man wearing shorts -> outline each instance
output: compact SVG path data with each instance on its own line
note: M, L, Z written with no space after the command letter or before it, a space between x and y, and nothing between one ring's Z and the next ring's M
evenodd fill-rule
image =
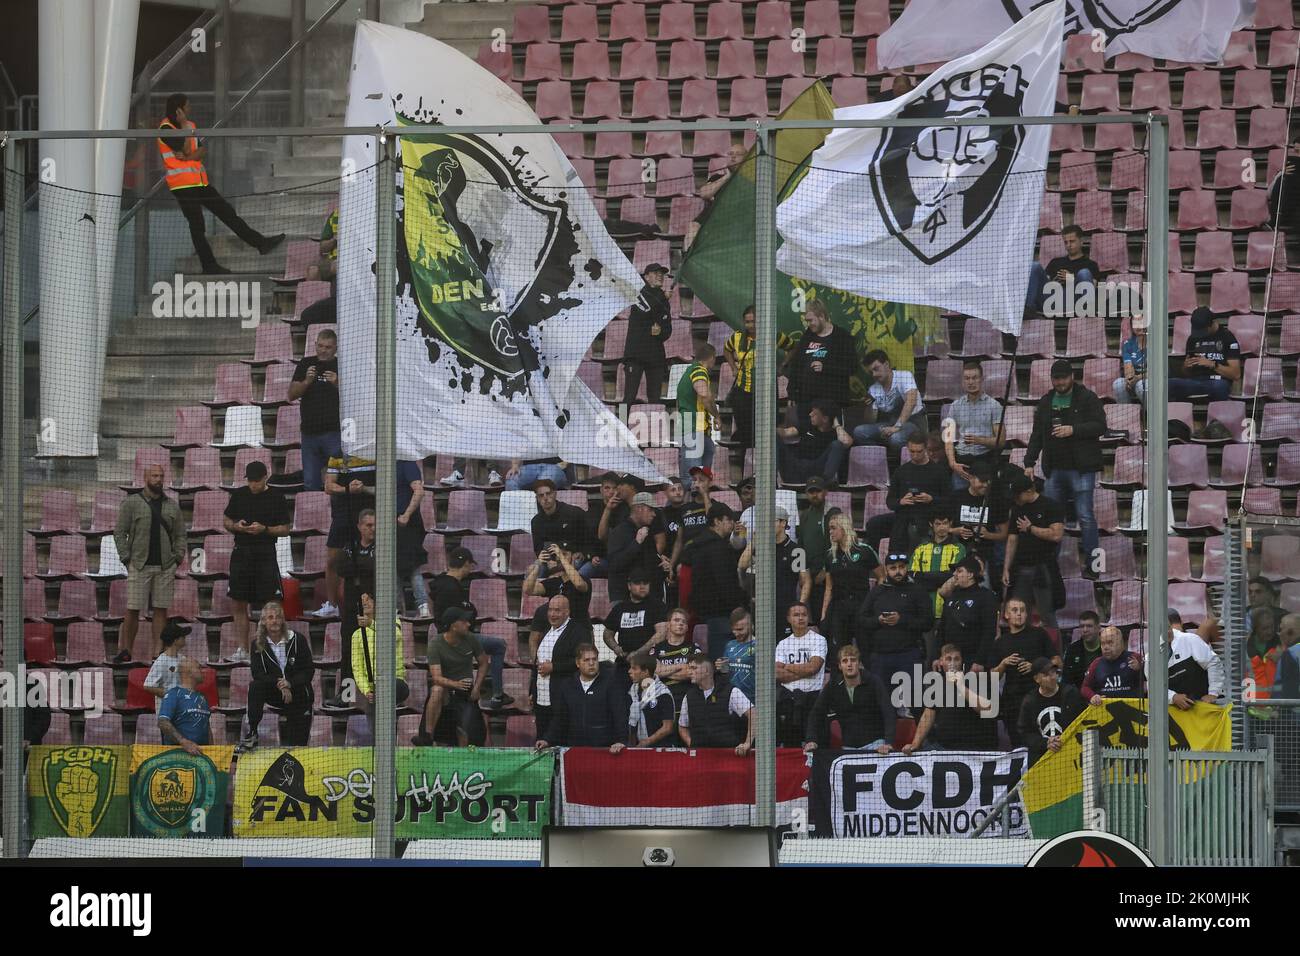
M235 663L248 663L248 648L249 604L259 604L281 596L281 579L275 549L275 538L290 534L291 516L289 505L281 493L267 484L268 469L263 462L254 460L246 466L247 485L232 492L223 519L224 529L234 536L235 542L230 561L229 594L233 610L237 648L226 660Z
M128 595L127 608L119 634L118 652L113 663L126 663L132 660L131 649L137 632L140 610L153 607L153 641L150 656L157 651L162 631L167 622L166 610L172 601L175 574L186 554L186 530L178 504L163 493L163 468L155 463L144 470L144 488L136 494L128 495L121 505L113 537L119 554L128 571Z

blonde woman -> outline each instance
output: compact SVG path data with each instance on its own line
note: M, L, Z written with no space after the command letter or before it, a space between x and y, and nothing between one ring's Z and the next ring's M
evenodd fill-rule
M828 524L830 544L825 569L827 574L821 612L822 631L832 644L828 657L831 662L838 662L838 648L854 643L856 615L873 581L879 578L880 560L874 549L858 540L850 515L841 512L830 518Z
M287 626L282 605L277 601L269 601L264 604L250 651L251 673L247 701L248 731L239 744L240 754L258 746L258 729L264 709L268 704L277 712L285 714L286 724L280 742L286 746L304 746L308 743L313 699L312 681L314 666L310 643L306 635L298 635Z

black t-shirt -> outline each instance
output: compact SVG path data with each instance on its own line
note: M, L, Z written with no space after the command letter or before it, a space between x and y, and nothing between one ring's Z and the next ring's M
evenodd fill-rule
M1060 542L1052 542L1034 535L1029 531L1019 532L1017 526L1018 519L1023 515L1029 518L1032 526L1043 528L1065 521L1064 509L1058 502L1040 493L1035 501L1023 506L1017 505L1011 507L1009 517L1009 532L1017 535L1017 545L1013 566L1018 569L1056 563Z
M1075 260L1065 256L1052 259L1046 269L1049 280L1055 281L1057 273L1064 269L1076 277L1080 271L1085 269L1089 270L1094 281L1101 281L1102 274L1096 262L1086 255Z
M1024 661L1032 662L1039 657L1053 658L1056 652L1051 640L1043 629L1030 625L1015 635L1009 631L1002 632L995 641L988 664L990 670L1011 654L1018 653ZM1005 672L1006 682L1003 687L1003 696L1009 698L1020 697L1037 687L1032 674L1021 674L1016 667L1008 667ZM1015 719L1007 714L1006 719Z
M1185 356L1211 359L1217 364L1223 364L1235 360L1240 361L1242 357L1240 346L1232 332L1224 325L1220 324L1218 330L1212 333L1199 334L1194 333L1188 337ZM1184 377L1198 379L1220 379L1222 376L1205 367L1192 367L1184 370Z
M1078 690L1073 685L1059 684L1056 693L1049 697L1044 695L1036 688L1024 697L1018 717L1018 725L1022 739L1027 745L1033 758L1037 759L1046 750L1046 743L1050 738L1062 736L1067 728L1084 709L1084 704Z
M948 750L972 749L977 750L991 750L997 748L997 722L995 718L981 717L979 711L963 698L960 706L934 706L934 721L926 743L939 745ZM945 696L944 701L951 700Z
M300 399L301 431L305 434L319 434L339 431L340 427L338 386L324 381L324 372L338 372L338 357L328 360L322 360L313 355L306 356L297 363L292 381L305 383L309 367L316 366L317 375Z
M802 460L813 460L821 456L836 438L836 432L833 427L825 431L820 430L810 425L801 429L798 442L794 449L795 456Z
M657 625L667 620L668 612L663 602L652 596L641 602L621 601L613 606L604 623L607 632L617 632L617 644L627 655L645 645L653 636Z
M872 572L880 563L877 554L870 546L859 543L852 551L845 553L837 548L828 556L825 567L833 582L832 598L837 601L849 597L860 599L865 596L870 587L873 576Z
M560 573L540 580L548 599L561 594L569 598L571 619L584 625L590 625L589 609L591 600L590 589L584 592L577 589L564 574ZM545 621L545 607L539 608ZM543 633L549 630L549 624L541 629Z
M446 572L433 576L429 583L429 592L434 620L441 626L441 616L444 611L453 607L473 608L468 599L468 586Z
M944 503L944 507L953 520L953 527L974 530L982 526L987 532L1007 523L1009 511L1009 504L1005 496L999 489L991 486L987 497L972 495L968 489L956 492ZM973 548L987 563L994 553L994 542L973 537L968 539L961 539L969 550Z
M687 557L692 568L691 602L693 611L701 622L709 618L729 616L732 611L746 603L745 595L739 584L738 567L740 553L728 541L709 530L692 544Z
M281 492L269 486L260 493L255 494L245 485L231 493L224 515L237 523L242 520L252 523L259 523L269 527L291 524L291 512L288 504ZM264 550L274 553L276 539L267 534L255 535L235 533L235 550Z
M673 505L669 504L658 511L665 525L667 536L666 553L671 554L679 534L681 534L684 509L684 505Z
M164 498L161 494L156 498L142 494L141 496L148 504L151 511L148 554L145 562L145 566L158 566L162 565L161 544L161 524L162 506Z
M668 679L657 673L659 669L686 663L692 655L702 651L689 637L682 645L674 646L666 641L655 646L649 653L656 661L657 675L670 689L679 707L687 689L691 686L689 678Z
M707 509L698 502L692 502L682 507L680 520L681 526L681 532L684 536L683 553L685 555L685 549L698 539L707 528Z
M588 512L566 502L557 501L555 513L548 515L539 510L531 521L532 542L535 554L539 555L546 544L568 543L571 548L581 550L585 543L584 525L589 516Z

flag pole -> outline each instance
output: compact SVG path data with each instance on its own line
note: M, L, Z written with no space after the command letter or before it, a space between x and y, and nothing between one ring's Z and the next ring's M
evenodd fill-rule
M776 620L775 539L777 368L776 358L777 324L773 277L775 266L775 176L772 131L766 122L758 121L755 154L755 298L756 312L754 376L755 508L753 536L755 587L755 705L758 717L755 745L755 823L761 827L775 827L776 734L775 650L780 622Z
M1170 864L1167 825L1172 789L1169 768L1169 717L1167 701L1169 646L1167 556L1168 511L1167 492L1169 322L1168 313L1168 118L1152 112L1147 118L1148 173L1147 204L1147 271L1150 293L1147 307L1151 320L1148 333L1147 468L1147 506L1148 752L1148 852L1157 866Z

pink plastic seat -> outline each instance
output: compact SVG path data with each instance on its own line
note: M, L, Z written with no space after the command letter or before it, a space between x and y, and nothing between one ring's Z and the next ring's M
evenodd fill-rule
M211 413L207 406L178 406L175 413L175 424L172 442L164 445L173 450L179 450L199 445L205 445L213 440ZM278 326L288 331L288 327L281 324Z
M1246 488L1242 497L1242 509L1249 514L1282 516L1281 490L1277 488Z
M1108 274L1129 272L1129 262L1128 239L1125 234L1116 232L1098 233L1092 237L1089 247L1090 255L1097 263L1102 272Z
M230 560L234 545L233 535L223 534L211 534L204 537L201 553L192 557L189 569L189 575L199 580L208 580L218 578L227 578L229 573Z
M80 579L71 579L60 582L58 605L55 613L45 615L45 620L57 623L95 620L98 610L95 583Z
M609 41L631 40L636 41L648 39L649 35L645 13L645 6L638 3L618 3L610 8L610 29L608 37ZM593 31L583 38L593 38L598 35ZM579 5L566 6L566 11Z
M732 118L767 117L768 111L766 81L759 78L739 78L731 82L729 106L726 115ZM772 0L765 0L764 5ZM783 4L777 4L784 8Z
M885 32L891 24L891 19L888 0L855 0L852 35L856 37L877 37Z
M973 317L966 320L963 327L963 343L961 351L949 353L955 358L988 357L999 357L1002 353L1002 333L987 320Z
M43 620L47 612L47 602L44 582L34 577L23 578L23 588L22 595L24 620Z
M680 119L710 118L720 116L716 81L709 79L687 79L683 84L678 115ZM732 82L743 82L739 79Z
M572 54L571 80L609 80L612 76L608 44L598 41L577 42ZM534 77L538 79L561 79L561 74L558 69L551 75ZM634 43L625 44L624 69L629 66L626 47L635 47ZM526 72L525 79L531 79ZM529 53L535 48L529 47ZM631 65L635 68L635 59Z
M669 89L667 81L657 80L638 80L634 87L630 116L635 119L666 119L670 116Z
M1117 74L1096 74L1083 77L1082 94L1080 104L1080 110L1085 113L1102 112L1116 112L1120 110L1120 98L1118 78Z
M251 404L253 396L252 384L248 366L241 363L224 363L217 366L213 400L203 402L210 407L224 407L232 405Z
M1259 355L1263 350L1266 329L1264 317L1256 314L1243 314L1230 317L1228 321L1228 328L1239 341L1243 355Z
M692 159L688 157L680 158L665 158L658 163L656 172L655 195L661 197L694 197L695 189L694 164Z
M40 537L71 533L79 533L81 529L81 520L77 500L74 492L63 490L46 490L42 496L42 520L39 528L29 530L30 534Z
M445 532L460 532L479 533L485 531L488 526L485 497L483 491L471 490L456 490L449 493L447 521L438 529Z
M1073 223L1088 232L1114 230L1114 217L1110 193L1097 190L1087 190L1076 194Z
M188 531L193 534L220 533L224 530L222 520L229 497L228 493L220 489L199 491L195 494L193 504L193 514Z
M859 105L869 102L869 96L866 79L862 77L848 77L840 76L833 79L831 89L832 97L837 107L845 107Z
M1064 355L1068 358L1075 358L1106 355L1108 351L1106 333L1106 320L1100 317L1076 316L1068 320L1066 349Z
M744 23L742 4L722 1L708 3L707 24L703 38L709 40L739 39L744 36Z
M1213 230L1218 228L1218 220L1214 192L1207 190L1185 190L1178 194L1177 230L1182 231Z
M1268 70L1249 69L1236 73L1234 81L1232 107L1235 109L1270 108L1274 106L1274 100L1272 86L1272 73Z
M1127 124L1105 124L1096 127L1093 142L1093 150L1099 153L1131 151L1135 149L1135 139L1134 126Z
M1232 192L1228 228L1235 230L1244 230L1266 225L1270 217L1267 201L1267 193L1265 189L1238 189ZM1285 263L1285 254L1283 246L1281 254Z
M1293 12L1290 0L1258 0L1253 25L1256 30L1273 30L1277 29L1290 30L1294 27Z
M1213 489L1198 489L1190 492L1186 520L1175 525L1181 530L1202 530L1209 529L1223 531L1226 521L1228 505L1226 491Z
M1201 232L1196 235L1195 257L1194 255L1193 272L1231 272L1235 267L1231 233L1226 232ZM1213 205L1213 196L1211 192L1211 212ZM1182 207L1180 202L1180 217L1182 212Z
M1263 485L1265 478L1263 463L1260 447L1256 444L1232 443L1223 447L1218 478L1210 481L1211 486L1219 488L1235 488L1244 484Z
M887 489L889 485L889 472L886 457L886 450L880 446L863 446L850 448L848 475L843 487L847 489L864 488Z
M1184 75L1182 99L1179 106L1183 110L1221 110L1223 106L1222 91L1219 72L1213 69L1190 71Z
M1258 440L1262 442L1300 442L1300 417L1296 413L1296 406L1285 403L1266 403L1263 408L1262 420Z
M1056 347L1053 321L1045 319L1028 319L1023 322L1017 350L1017 354L1023 357L1049 357L1055 355Z
M299 446L301 442L301 413L298 405L280 407L277 411L274 439L266 440L263 444L270 448L277 449L285 449Z
M1171 488L1195 487L1204 488L1209 485L1209 471L1207 451L1205 445L1191 444L1172 445L1168 451L1168 483Z
M107 746L124 745L127 741L124 730L122 715L118 713L106 712L96 716L87 716L85 719L82 743L88 746Z
M506 583L503 578L494 577L471 580L469 599L476 609L480 620L505 620L509 617L507 600Z
M764 0L755 7L755 27L752 35L754 39L790 38L793 28L790 9L790 5L780 0Z
M1269 50L1267 60L1263 65L1269 68L1292 67L1296 61L1297 47L1300 43L1300 33L1294 30L1286 30L1272 33L1269 38Z
M802 26L806 36L810 38L829 37L839 37L841 33L841 23L839 0L809 0L804 6Z
M183 473L174 487L177 491L188 493L208 489L219 489L222 484L222 471L219 449L211 447L190 448L185 453Z
M1078 626L1080 617L1085 612L1097 613L1095 589L1091 581L1080 578L1069 578L1064 581L1066 592L1066 605L1056 612L1057 625L1061 628L1070 629Z
M716 78L725 79L744 77L752 77L757 75L753 43L748 39L722 40L719 51Z
M115 489L101 489L96 491L93 506L91 524L87 534L91 536L112 533L115 529L118 512L125 498L125 493ZM24 542L25 548L30 539L30 535L24 535Z
M923 396L925 401L953 401L961 395L961 362L955 359L934 359L927 363L925 371L925 388Z
M764 75L768 77L803 77L805 70L804 53L794 48L789 38L769 41L766 47Z
M502 81L510 81L513 76L513 57L512 50L509 46L504 50L493 49L496 45L492 40L480 45L475 61ZM304 255L297 270L291 275L289 268L289 257L293 250L293 243L286 255L286 278L301 278L307 265L313 264L317 256L317 243L304 243L304 253L310 253L309 257Z
M1060 162L1059 189L1063 192L1074 192L1082 190L1096 190L1098 186L1097 166L1094 155L1089 153L1067 153L1062 156Z
M1159 72L1147 72L1134 75L1129 108L1135 112L1148 110L1153 111L1168 110L1172 107L1169 77L1169 73Z
M1262 109L1256 109L1251 112L1248 137L1245 146L1250 149L1265 149L1280 146L1287 141L1287 110L1280 107ZM1232 146L1237 145L1233 141Z
M562 80L547 80L539 83L536 92L534 108L540 120L545 121L557 119L568 120L573 114L572 92L570 82Z
M88 566L86 548L86 540L81 534L66 534L51 538L48 566L46 571L38 573L38 577L48 580L85 577L88 572Z
M1200 152L1195 150L1183 150L1170 153L1169 160L1169 187L1171 191L1180 191L1190 189L1200 190L1204 186Z
M696 37L695 7L688 3L671 3L660 6L657 37L660 42L667 40L692 39Z
M273 407L289 403L288 391L296 366L286 363L276 363L266 367L264 372L262 398L254 403L264 407Z
M1217 314L1240 313L1250 312L1252 307L1249 280L1249 276L1243 272L1231 272L1212 275L1209 308Z
M1067 37L1062 56L1062 71L1068 73L1102 73L1105 67L1103 53L1093 49L1092 37L1087 34L1077 34Z
M828 37L818 40L816 51L815 74L820 77L833 77L840 78L853 76L855 67L852 40L846 37Z
M547 42L551 37L549 19L549 12L545 6L523 6L515 9L511 37L512 43L521 44Z

